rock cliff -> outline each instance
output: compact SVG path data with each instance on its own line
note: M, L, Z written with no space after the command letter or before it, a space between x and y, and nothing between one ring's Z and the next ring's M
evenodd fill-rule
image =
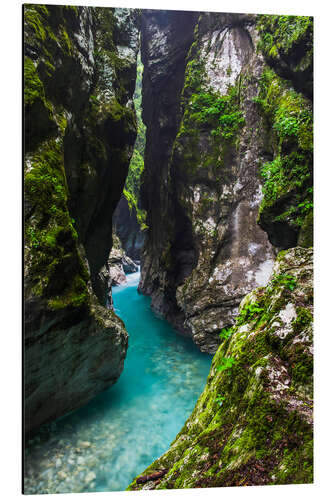
M112 215L121 195L136 136L135 112L132 100L135 84L139 33L137 12L132 10L60 6L24 5L24 22L25 172L25 338L24 360L25 364L25 430L29 431L46 421L54 419L84 404L96 394L116 381L122 370L127 347L127 335L123 323L115 314L98 303L95 293L100 291L99 273L106 261L112 244Z
M131 483L129 490L307 483L313 481L312 409L313 405L312 327L313 311L312 227L313 223L312 182L312 18L291 16L254 16L234 14L189 14L179 37L188 41L185 64L177 66L184 72L173 77L173 64L177 59L185 61L172 44L177 37L176 24L162 12L158 14L146 12L143 25L143 59L145 63L143 95L147 102L144 117L148 129L144 183L142 191L149 229L143 253L142 292L152 295L152 306L183 332L191 336L202 350L216 352L205 388L192 414L167 451ZM179 98L169 97L168 88L170 82L162 79L163 74L178 82ZM154 104L150 110L148 100Z
M118 204L113 217L114 231L120 239L123 248L128 256L137 261L141 260L141 251L144 240L144 231L146 227L145 220L145 213L140 207L140 190L142 173L144 169L144 159L143 159L146 140L146 128L143 123L142 118L142 79L143 65L141 61L139 52L137 64L137 76L134 97L134 102L137 118L138 131L133 153L131 160L123 194Z
M298 247L279 253L268 285L254 290L242 300L235 326L222 331L222 343L214 357L206 386L192 414L167 451L130 485L130 490L260 485L309 483L313 481L312 410L313 406L312 351L313 292L312 283L312 249Z
M130 258L140 262L141 256L141 251L144 241L144 233L138 220L138 215L136 206L130 206L129 201L123 193L114 214L114 231L121 241L123 249Z
M311 19L305 18L285 19L281 16L261 16L235 14L181 13L145 11L143 15L142 40L142 55L144 64L143 89L143 118L148 130L142 192L142 203L147 212L148 231L143 252L141 291L152 296L152 307L185 334L190 335L202 351L215 352L220 342L218 335L222 328L233 325L241 299L254 288L266 284L270 276L277 250L301 244L311 246L312 194L312 137L311 132L312 106L309 97L309 85L301 86L302 77L311 73ZM267 48L267 35L274 50ZM300 54L307 53L306 65ZM288 30L299 34L292 37Z
M122 247L118 236L114 234L113 237L113 245L106 263L99 272L99 283L102 285L99 290L100 296L100 301L109 309L113 309L112 286L117 286L126 283L126 274L137 272L139 270L139 266L128 257Z

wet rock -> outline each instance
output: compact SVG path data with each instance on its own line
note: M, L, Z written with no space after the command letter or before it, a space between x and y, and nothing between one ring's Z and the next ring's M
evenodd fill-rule
M113 223L115 232L119 238L127 256L134 260L141 260L141 251L144 240L144 233L141 229L137 219L136 209L134 206L130 208L126 198L123 194L114 213Z
M140 267L130 259L125 253L121 245L120 239L114 234L113 242L113 246L110 252L107 263L100 271L98 276L99 298L101 303L107 304L107 307L112 308L112 286L118 286L126 282L126 274L137 272Z
M122 260L122 263L124 271L127 274L133 273L138 271L139 268L137 264L131 259L127 256L125 255Z

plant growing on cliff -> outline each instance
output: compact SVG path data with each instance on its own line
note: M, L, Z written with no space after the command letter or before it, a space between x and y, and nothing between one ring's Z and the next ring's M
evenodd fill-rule
M259 19L258 28L261 37L258 43L258 49L262 51L266 56L273 59L277 58L279 54L284 55L288 55L294 51L303 44L308 45L312 38L313 22L312 17L302 16L289 16L267 15L261 15ZM305 49L302 54L305 55Z
M283 273L275 276L271 279L270 284L268 287L268 290L272 290L275 286L279 285L283 286L291 291L293 291L295 288L297 284L297 280L294 276L286 274Z
M225 401L226 397L220 394L218 394L214 401L221 407L222 406L224 401Z
M202 92L192 94L189 104L188 109L191 121L202 129L211 129L211 135L217 137L219 136L226 140L232 140L239 129L245 122L242 112L237 109L237 92L235 87L232 87L227 94L222 96L215 92Z
M173 158L178 162L179 157L181 164L176 165L189 175L195 174L198 168L203 169L211 169L217 179L222 176L227 154L236 147L240 129L246 121L240 108L240 80L234 86L230 85L227 91L222 95L210 86L205 65L207 54L202 53L196 38L189 52L185 75L185 80L181 98L183 115L178 134L174 143L173 152ZM205 151L201 148L204 142L200 139L204 137ZM198 30L194 34L198 37Z
M265 69L261 77L259 84L260 89L259 94L254 100L258 104L264 119L264 123L270 138L273 160L264 163L261 167L261 174L264 180L263 191L264 197L260 207L258 223L266 230L272 227L272 223L285 223L297 234L299 229L312 214L313 204L312 197L313 193L312 186L313 141L312 132L312 106L308 99L290 87L289 83L282 79L272 69Z
M222 364L220 364L217 368L218 371L224 371L230 369L236 362L236 360L232 357L222 357L221 360Z
M241 310L237 319L237 325L248 322L252 320L259 315L264 312L264 308L260 306L261 305L257 302L253 302L255 303L247 303Z
M224 327L221 331L219 335L219 337L223 340L227 340L233 334L234 330L234 328L232 327Z

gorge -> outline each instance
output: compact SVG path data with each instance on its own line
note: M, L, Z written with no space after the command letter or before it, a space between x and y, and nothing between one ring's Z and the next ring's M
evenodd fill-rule
M313 188L312 101L312 17L279 16L60 6L24 5L25 189L25 270L24 425L27 435L26 492L105 491L121 489L157 489L312 482L312 322L313 318L312 261ZM130 259L141 263L139 296L134 288L139 272L127 276L128 284L112 289L111 262L120 244ZM140 459L146 438L135 435L135 412L163 438ZM136 62L140 49L139 72L142 77L142 125ZM169 389L154 385L157 379L168 380ZM118 480L111 470L128 469ZM128 447L122 451L122 436L128 436ZM133 395L142 394L141 404ZM142 404L149 413L140 413Z

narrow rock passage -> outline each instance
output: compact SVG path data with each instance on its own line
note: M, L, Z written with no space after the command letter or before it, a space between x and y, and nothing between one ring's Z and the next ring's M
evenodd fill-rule
M49 425L44 426L28 444L26 454L25 494L124 490L136 475L143 470L166 450L190 414L204 386L211 362L211 356L201 353L190 340L182 337L173 330L168 323L154 315L150 308L150 299L137 293L139 272L128 275L127 284L112 289L116 313L122 318L130 335L128 352L123 373L115 385L98 396L85 407Z

